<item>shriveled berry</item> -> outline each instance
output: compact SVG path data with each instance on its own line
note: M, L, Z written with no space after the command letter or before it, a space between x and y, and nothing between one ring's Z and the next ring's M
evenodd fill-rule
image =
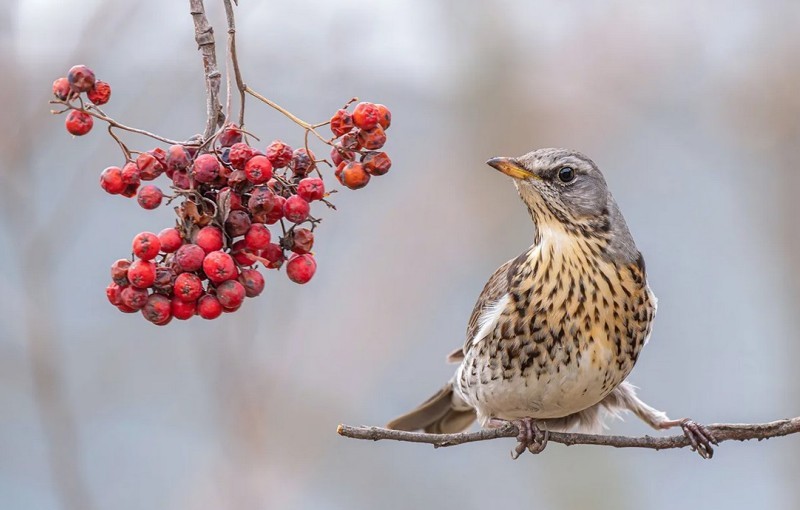
M266 266L271 269L276 269L280 268L285 260L284 251L277 243L272 243L262 251L262 257L269 262Z
M106 291L106 295L108 299L111 304L116 306L122 303L121 293L124 287L123 287L116 283L112 282L107 286Z
M246 295L248 297L255 297L261 294L265 285L265 281L263 275L256 269L244 269L239 276L239 281L244 286Z
M184 244L175 253L174 259L180 271L187 272L197 271L201 268L205 253L202 248L194 244Z
M174 296L171 301L171 307L174 318L181 320L187 320L195 315L197 306L197 301L185 301L177 296Z
M349 132L354 126L353 119L350 113L343 109L339 109L332 117L330 120L330 128L336 138L340 137Z
M293 158L293 148L280 140L275 140L266 148L266 156L269 160L274 168L283 168L289 165Z
M223 232L219 228L212 226L207 226L200 229L195 236L194 243L202 248L206 254L222 249L224 242Z
M379 124L380 112L375 104L367 102L360 102L355 108L352 115L353 122L355 126L363 130L368 130L372 129Z
M267 156L257 155L248 160L244 168L245 175L249 181L255 184L261 184L265 183L272 178L272 170L273 166Z
M148 297L145 305L142 309L142 313L145 319L157 325L164 325L172 317L171 308L171 299L161 294L153 294Z
M219 176L220 166L216 156L207 153L198 156L195 160L192 166L192 175L197 182L206 183L211 183Z
M146 288L151 287L155 280L156 272L156 266L153 262L146 260L134 260L131 264L128 270L128 279L133 287L145 289Z
M376 108L378 109L379 115L379 125L385 130L389 128L391 124L391 113L389 109L385 105L381 104L375 104Z
M369 130L359 130L357 134L357 138L360 146L369 150L376 150L382 148L386 141L386 136L383 128L379 125Z
M176 144L169 147L166 154L166 163L169 170L173 172L186 170L190 167L191 157L189 153L183 145Z
M109 84L101 80L96 80L92 89L87 92L87 98L94 104L99 106L105 104L109 101L111 93L111 88Z
M111 264L111 277L114 282L123 287L129 285L128 277L127 276L131 261L126 259L120 259Z
M338 144L342 149L350 151L360 149L360 145L358 139L356 131L349 133L342 137Z
M244 210L241 195L228 186L220 190L217 201L221 207L225 207L229 210Z
M161 249L161 245L158 236L151 232L141 232L134 237L132 244L133 253L142 260L150 260L156 257Z
M310 204L304 199L297 195L293 195L287 199L283 206L283 214L286 219L294 223L300 223L306 220L310 212Z
M91 90L95 83L95 76L93 71L84 65L75 65L69 71L67 77L72 90L79 93Z
M366 171L361 163L353 162L345 165L341 171L340 180L341 183L349 188L354 190L362 188L366 186L370 180L370 176Z
M291 165L290 165L295 176L305 176L315 168L315 157L312 151L307 151L304 147L294 150Z
M219 283L229 280L237 276L237 269L231 256L223 251L214 251L206 255L203 264L203 271L212 283Z
M89 132L93 126L93 119L91 115L82 111L76 110L72 110L67 116L65 122L65 126L68 132L76 136L82 136Z
M334 175L341 185L342 183L343 185L342 174L344 168L350 163L344 162L339 163L339 164L334 172Z
M146 289L138 288L131 286L122 289L121 294L122 305L132 310L139 310L145 306L148 298L148 293Z
M60 77L54 81L53 86L53 93L56 98L60 100L66 100L70 96L71 92L71 88L68 79L65 77Z
M324 197L325 193L324 183L322 179L317 177L308 177L303 179L298 183L297 190L297 195L309 202L322 199Z
M120 194L125 189L126 185L122 179L122 170L118 167L112 166L107 168L100 174L100 185L105 191L111 194Z
M368 152L362 156L361 161L365 171L374 176L378 176L386 174L391 167L391 161L388 155L384 152Z
M334 165L338 165L345 161L351 161L355 159L355 152L351 150L346 150L337 142L331 150L331 158Z
M141 181L139 170L137 165L132 162L128 162L123 166L121 174L122 181L127 187L134 186L138 189L138 187Z
M225 231L232 237L244 235L250 227L251 223L251 220L247 212L239 210L235 210L230 212L225 222Z
M293 231L292 240L290 249L294 252L300 254L308 253L312 250L314 241L314 234L309 229L303 228L295 228Z
M286 273L290 280L299 284L305 284L312 278L316 270L316 262L313 256L309 254L294 254L289 260L287 264Z
M218 137L217 141L221 147L230 147L235 144L241 142L243 137L241 129L235 124L230 124L225 127Z
M160 206L163 199L163 193L156 185L146 185L139 190L138 193L137 200L140 206L145 209L150 210L154 209Z
M157 157L151 153L143 152L138 155L136 161L136 165L139 171L140 180L149 181L153 180L161 175L165 171L165 167Z
M219 284L216 288L218 299L223 308L230 309L238 307L243 301L246 295L244 286L239 282L235 280L228 280Z
M243 170L235 170L231 172L228 178L228 185L232 186L236 186L247 181L246 175Z
M251 196L248 201L248 208L252 214L268 213L276 206L276 195L266 186L256 186L251 192Z
M253 256L253 252L247 249L245 240L241 239L234 243L231 248L231 255L239 266L251 266L256 263L256 259Z
M155 291L168 295L172 295L176 276L175 271L170 267L160 265L156 267L156 276L152 286Z
M191 181L187 171L174 171L172 175L173 184L176 188L185 190L191 188Z
M245 240L246 248L254 252L262 250L271 243L271 234L267 226L262 223L252 223L245 235L244 240Z
M270 225L277 223L283 216L283 206L286 201L285 197L277 196L275 198L275 205L273 209L263 214L263 223Z
M179 249L183 242L180 232L174 228L165 228L158 234L158 238L161 244L161 250L165 253L172 253Z
M175 297L176 297L184 301L194 302L203 294L202 282L199 277L194 274L188 272L179 274L174 281L173 290Z
M199 299L197 303L197 312L203 319L212 320L218 318L222 313L223 309L221 303L214 295L206 294Z
M230 163L233 168L239 170L243 170L248 160L257 154L257 150L249 145L240 142L232 145L230 149L229 156Z

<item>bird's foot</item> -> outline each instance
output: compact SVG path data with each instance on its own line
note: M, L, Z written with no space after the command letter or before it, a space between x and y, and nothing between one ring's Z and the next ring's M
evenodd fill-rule
M549 431L538 428L535 422L536 420L530 417L512 420L505 420L494 418L489 423L494 426L503 426L510 423L517 427L518 431L517 439L518 444L511 453L512 458L516 460L526 449L534 454L541 453L545 448L547 444L549 436Z
M676 426L680 426L690 443L692 450L697 452L703 459L712 459L714 451L712 445L718 445L718 442L708 428L687 418L677 420L671 420L662 424L663 428L668 428Z

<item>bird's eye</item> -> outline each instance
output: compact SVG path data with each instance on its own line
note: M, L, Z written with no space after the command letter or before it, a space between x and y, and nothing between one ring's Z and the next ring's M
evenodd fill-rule
M558 172L558 177L561 182L565 183L569 183L575 179L575 172L573 168L569 167L562 167Z

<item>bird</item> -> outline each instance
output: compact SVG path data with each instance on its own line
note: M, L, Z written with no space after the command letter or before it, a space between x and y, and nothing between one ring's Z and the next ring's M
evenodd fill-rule
M648 405L637 396L636 387L626 381L652 331L657 301L647 281L645 262L597 164L578 151L543 147L519 157L493 157L486 164L511 178L533 222L533 243L525 252L501 265L490 277L478 298L468 322L465 343L448 356L448 361L459 364L452 379L419 407L389 422L387 429L453 434L469 428L476 419L482 428L515 425L519 431L512 457L517 458L526 450L538 454L545 448L550 431L602 432L606 418L629 411L656 430L680 427L694 449L704 458L711 458L716 440L707 428L688 418L670 419L666 413Z

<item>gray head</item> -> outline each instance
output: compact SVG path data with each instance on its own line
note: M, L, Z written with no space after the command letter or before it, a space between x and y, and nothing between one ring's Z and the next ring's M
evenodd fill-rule
M604 177L594 162L579 152L565 149L546 148L538 149L516 158L495 157L486 162L492 167L512 177L521 199L526 204L539 231L559 229L571 234L605 240L605 246L612 256L635 261L639 256L624 220L608 188Z

